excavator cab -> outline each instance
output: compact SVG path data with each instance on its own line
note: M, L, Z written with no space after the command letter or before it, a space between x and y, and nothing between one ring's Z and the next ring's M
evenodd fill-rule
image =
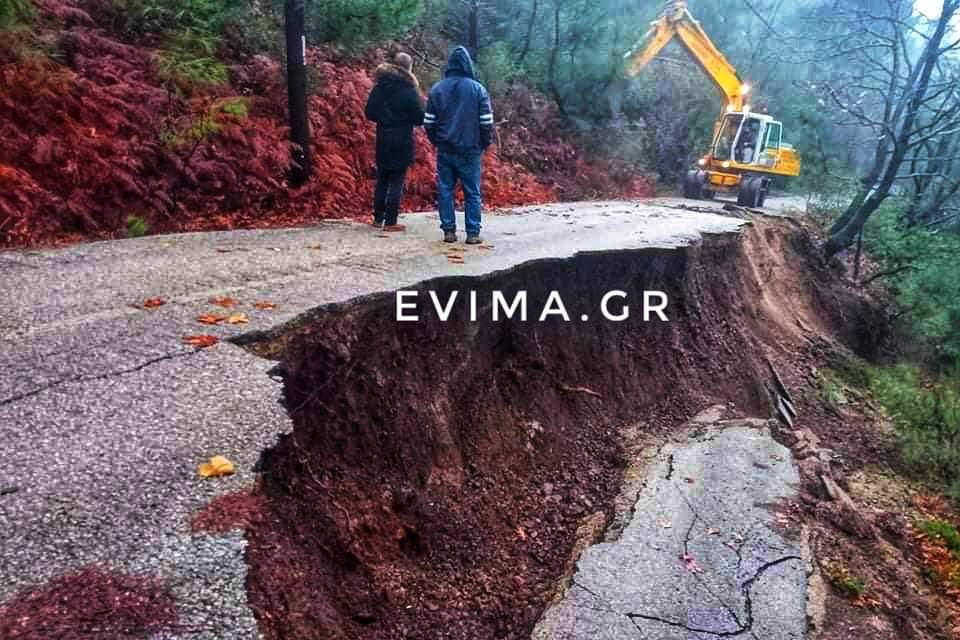
M722 162L729 161L744 165L753 164L769 168L775 167L778 161L778 153L782 146L782 123L767 116L748 113L728 113L722 118L709 158Z
M667 43L676 38L715 84L723 99L721 116L716 125L713 143L707 155L698 161L699 167L688 172L683 185L684 197L712 199L716 193L737 193L738 204L751 207L762 207L774 176L798 176L800 171L800 159L793 147L783 141L783 124L767 114L752 112L746 100L751 90L750 85L741 81L735 69L716 48L698 22L692 17L683 0L670 0L659 20L654 22L644 40L626 54L628 75L635 75L659 53Z

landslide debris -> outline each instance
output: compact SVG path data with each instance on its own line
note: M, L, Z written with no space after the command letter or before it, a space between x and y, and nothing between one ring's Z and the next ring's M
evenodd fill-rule
M739 234L712 236L690 247L585 254L570 259L535 262L480 278L445 278L420 284L422 299L432 290L444 301L453 290L476 290L483 301L498 289L510 299L521 288L542 301L551 290L596 310L604 293L619 288L636 302L647 289L667 292L670 322L643 322L639 312L623 322L575 321L515 322L470 321L467 308L456 308L447 323L422 308L419 323L396 323L394 295L383 294L313 312L249 347L280 360L287 406L296 428L261 458L263 510L248 532L249 598L267 638L526 638L554 594L584 525L599 521L610 525L625 466L622 426L638 424L649 435L669 433L702 407L725 403L743 415L770 415L768 358L776 362L809 345L808 330L847 336L845 323L868 307L818 267L802 231L787 223L763 222Z

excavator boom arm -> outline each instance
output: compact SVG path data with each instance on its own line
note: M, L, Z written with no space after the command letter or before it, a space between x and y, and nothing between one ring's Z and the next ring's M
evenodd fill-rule
M640 72L675 36L697 63L712 80L725 100L724 109L731 105L733 111L741 111L744 105L744 86L735 69L715 46L700 25L690 14L683 2L671 2L663 16L653 24L644 41L625 56L628 60L627 73L632 76Z

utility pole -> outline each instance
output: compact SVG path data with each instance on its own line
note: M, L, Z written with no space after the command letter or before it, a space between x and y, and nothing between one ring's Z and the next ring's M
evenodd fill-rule
M306 182L312 171L310 152L310 136L307 116L306 69L305 0L285 0L285 29L290 135L292 146L292 159L294 163L290 173L291 186L298 187Z

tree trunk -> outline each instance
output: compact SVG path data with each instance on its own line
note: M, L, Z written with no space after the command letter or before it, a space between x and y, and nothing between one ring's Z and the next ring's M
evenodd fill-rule
M290 171L290 182L292 187L298 187L305 183L312 171L309 125L307 110L306 74L305 49L306 45L305 26L305 0L285 0L285 32L288 87L288 100L291 147L293 165Z
M525 37L523 47L518 57L518 64L522 64L530 50L533 32L537 17L539 5L539 0L533 0L533 3Z
M468 49L476 61L479 56L479 15L480 9L478 0L472 0L470 5L468 39Z
M561 115L566 117L566 112L563 98L557 83L556 74L557 60L560 53L560 22L561 5L559 0L555 0L554 5L554 42L550 54L548 65L548 77L551 94Z

